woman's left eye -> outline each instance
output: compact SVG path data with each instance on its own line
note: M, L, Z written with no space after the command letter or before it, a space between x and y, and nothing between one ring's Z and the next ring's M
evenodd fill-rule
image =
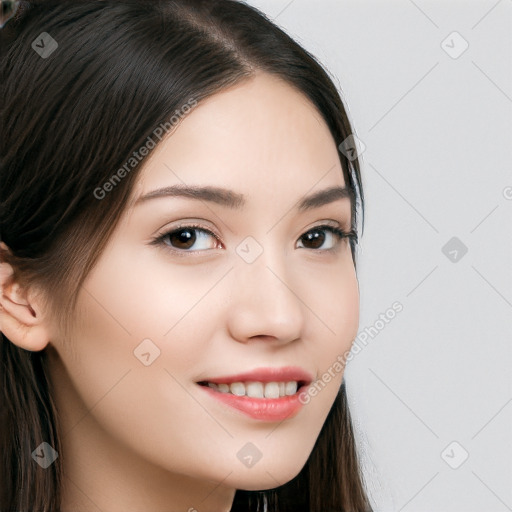
M178 253L183 253L195 251L202 251L219 248L220 244L220 239L210 230L197 226L183 226L160 235L151 243L158 245L163 245ZM352 231L348 233L340 228L326 225L313 228L301 235L297 242L299 248L318 250L334 250L343 238L356 238L356 234Z
M334 249L341 240L345 238L355 238L354 232L347 233L340 228L325 225L316 227L308 231L300 237L298 241L302 244L301 248L321 250L329 250Z

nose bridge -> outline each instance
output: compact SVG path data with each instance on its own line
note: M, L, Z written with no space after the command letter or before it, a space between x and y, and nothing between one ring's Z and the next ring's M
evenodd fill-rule
M294 290L295 282L286 268L285 255L281 252L266 247L256 259L249 263L241 256L236 263L234 271L234 287L230 309L229 322L232 335L241 341L245 341L256 336L262 336L275 338L284 342L293 341L301 336L305 321L303 304Z

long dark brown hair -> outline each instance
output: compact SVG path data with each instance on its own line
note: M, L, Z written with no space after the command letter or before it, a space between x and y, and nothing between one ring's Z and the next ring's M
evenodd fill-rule
M11 251L0 250L0 260L13 265L15 282L43 290L54 319L66 330L82 284L99 257L126 205L144 158L100 201L95 193L146 141L149 136L193 98L197 102L250 77L259 70L278 76L300 91L319 109L337 145L353 133L342 100L328 73L314 58L258 10L236 0L95 0L91 1L41 0L22 3L15 17L0 30L2 86L0 169L0 238ZM0 334L0 484L1 512L60 512L63 469L61 456L46 470L35 463L30 454L44 441L60 452L58 413L52 397L46 350L31 352L18 347ZM343 383L307 463L293 480L270 491L237 491L231 512L366 512L370 510ZM357 231L357 213L364 205L358 158L350 159L339 153L346 185L353 191L352 228ZM41 55L32 45L45 31L58 45L51 54ZM350 240L354 266L356 241Z

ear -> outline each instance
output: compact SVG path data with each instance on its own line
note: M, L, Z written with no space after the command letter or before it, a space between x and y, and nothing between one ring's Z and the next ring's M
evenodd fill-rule
M30 351L39 351L45 348L50 341L49 330L44 320L43 311L35 295L28 290L23 290L13 279L13 269L11 265L0 261L0 331L13 343L23 349Z

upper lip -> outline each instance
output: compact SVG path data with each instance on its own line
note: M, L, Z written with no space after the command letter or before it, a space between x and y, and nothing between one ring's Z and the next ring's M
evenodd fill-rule
M307 371L299 367L293 366L287 366L278 368L266 367L262 367L234 375L207 378L200 381L203 383L209 382L219 384L223 383L230 384L234 382L247 382L254 381L267 383L270 382L283 382L296 381L305 385L309 385L313 379L312 375Z

